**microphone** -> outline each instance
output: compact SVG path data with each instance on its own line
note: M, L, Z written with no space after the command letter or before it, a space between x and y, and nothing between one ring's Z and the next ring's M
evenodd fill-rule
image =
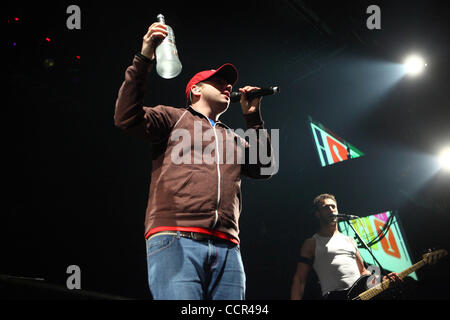
M250 101L251 100L258 97L266 96L281 92L278 86L271 86L273 87L264 88L253 91L245 94L247 99ZM241 92L231 92L230 96L230 100L232 103L239 102L241 98L242 94Z
M337 218L349 220L357 219L361 218L359 216L344 214L335 214L333 215L337 217Z

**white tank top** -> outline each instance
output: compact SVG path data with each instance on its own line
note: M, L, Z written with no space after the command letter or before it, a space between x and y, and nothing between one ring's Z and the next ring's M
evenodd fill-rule
M337 233L331 237L324 237L314 234L313 237L315 240L315 254L313 267L317 274L319 279L323 296L330 291L337 291L347 289L357 281L360 277L360 272L356 260L357 245L353 238L344 235L340 233Z

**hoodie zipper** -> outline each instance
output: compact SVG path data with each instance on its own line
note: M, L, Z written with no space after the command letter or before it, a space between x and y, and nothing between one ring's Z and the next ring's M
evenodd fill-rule
M220 184L221 178L219 162L220 164L220 157L218 141L216 131L215 125L211 127L213 127L215 139L216 149L216 160L218 179L218 189L217 204L217 208L215 211L215 218L214 223L212 227L213 229L216 225L218 220L218 211L220 200L220 188L221 182Z
M220 165L219 167L220 159L219 148L217 136L216 131L216 127L215 129L216 123L213 127L211 123L210 124L209 118L202 113L196 110L191 106L190 107L196 112L197 112L203 116L207 120L209 124L213 129L215 138L216 152L216 163L217 167L218 183L218 192L217 199L214 222L212 226L212 229L214 229L218 221L218 211L220 200L220 187L221 185L220 180L221 182Z

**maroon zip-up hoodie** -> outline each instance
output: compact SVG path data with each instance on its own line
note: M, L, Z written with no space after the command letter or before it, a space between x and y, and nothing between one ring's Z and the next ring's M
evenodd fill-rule
M127 68L124 81L119 91L114 116L115 125L130 134L144 137L153 144L152 167L150 189L145 221L145 234L148 235L152 230L159 230L163 227L177 227L200 228L226 233L239 241L239 227L238 223L241 209L241 174L256 179L270 178L270 174L261 174L260 169L269 165L264 166L258 161L250 164L249 153L252 142L248 143L220 121L213 127L207 117L192 108L177 108L160 105L153 107L144 106L143 101L147 78L153 67L153 63L136 55L131 66ZM263 129L263 123L259 111L244 116L248 128ZM266 132L257 130L257 144L265 143L269 155L271 155L270 137ZM236 161L244 149L245 161ZM201 158L202 154L211 155L206 161ZM207 138L198 140L200 132ZM235 161L229 161L233 155Z

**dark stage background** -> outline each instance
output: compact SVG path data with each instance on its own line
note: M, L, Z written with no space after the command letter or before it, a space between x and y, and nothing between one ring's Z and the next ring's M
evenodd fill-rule
M144 1L108 2L75 1L15 3L8 4L7 44L5 64L7 83L2 115L3 145L3 187L0 274L45 279L42 283L66 286L68 265L78 265L81 269L81 289L130 298L149 299L143 227L151 167L151 146L145 142L125 135L113 125L115 101L127 67L141 47L141 39L158 14L163 13L174 30L183 70L174 80L163 80L155 72L150 75L145 104L151 106L160 104L184 106L184 86L193 74L231 61L239 70L238 88L248 84L260 86L280 85L281 94L262 100L262 112L267 128L280 130L278 174L267 181L243 180L243 210L241 218L241 247L247 278L247 299L288 299L301 244L316 231L317 224L312 214L311 201L317 194L327 192L335 194L341 211L363 216L388 210L398 210L415 263L426 248L449 248L450 175L436 169L434 158L443 146L450 144L449 61L449 12L444 1L284 1L194 1L159 4ZM321 168L308 125L309 115L363 151L366 156ZM449 299L449 263L446 257L436 265L419 270L419 282L407 281L404 299ZM404 56L415 51L422 53L428 62L426 72L418 78L397 77L395 73ZM220 119L232 128L245 128L240 108L236 103ZM375 3L381 7L381 30L368 30L366 7ZM66 8L73 3L81 7L81 30L68 30ZM2 293L2 297L25 298L46 298L46 294L35 294L18 286ZM306 295L311 299L317 298L317 285L312 274Z

